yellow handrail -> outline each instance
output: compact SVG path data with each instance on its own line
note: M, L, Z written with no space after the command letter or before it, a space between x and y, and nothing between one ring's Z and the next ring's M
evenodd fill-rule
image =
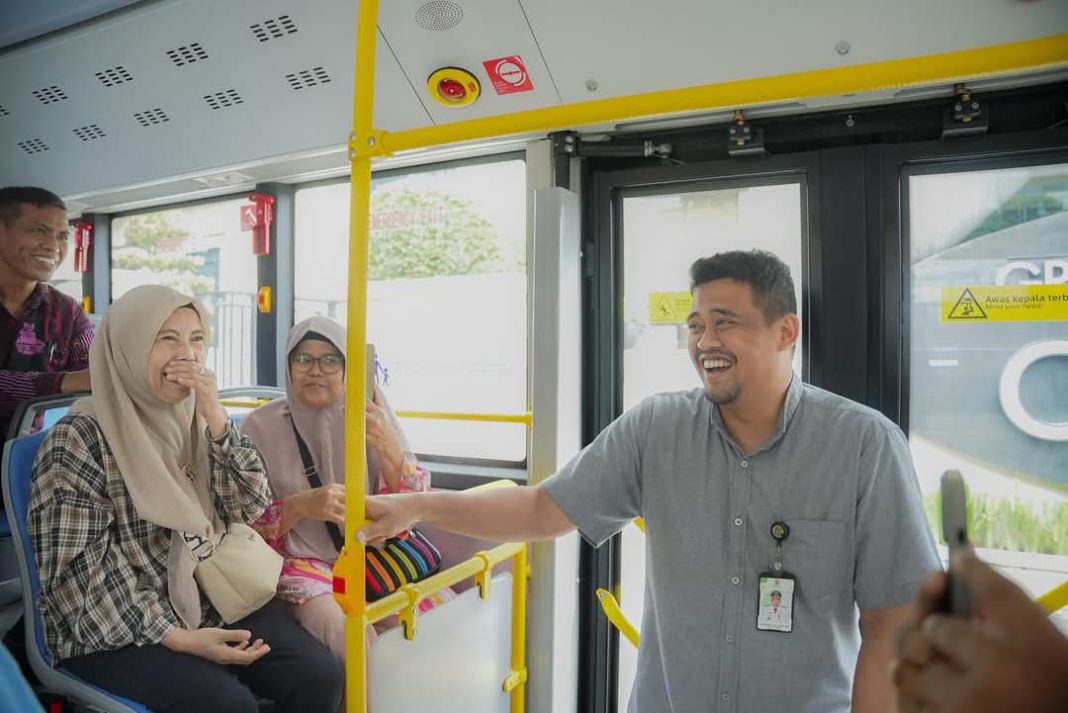
M638 647L639 643L639 632L629 621L623 613L616 597L604 588L597 588L596 595L607 618L627 639L633 646Z
M864 64L748 79L557 106L389 133L378 133L377 151L381 156L397 152L496 137L551 131L653 116L771 104L817 97L855 94L914 86L953 82L1019 71L1035 71L1068 63L1068 33L1041 38L950 52Z
M272 399L268 398L252 399L243 399L235 398L233 399L220 399L220 404L225 407L230 408L255 408L271 401Z
M405 418L449 420L460 421L496 422L505 423L521 423L530 426L532 422L532 414L528 412L520 414L501 414L433 411L398 410L394 413L399 417Z
M1068 580L1053 589L1037 598L1037 603L1044 607L1048 613L1052 614L1067 606L1068 606Z

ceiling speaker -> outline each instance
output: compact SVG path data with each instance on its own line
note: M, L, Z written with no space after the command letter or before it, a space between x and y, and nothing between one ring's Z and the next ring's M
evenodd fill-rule
M454 28L462 22L464 13L460 5L450 0L431 0L418 8L415 14L415 19L418 25L428 31L444 31Z

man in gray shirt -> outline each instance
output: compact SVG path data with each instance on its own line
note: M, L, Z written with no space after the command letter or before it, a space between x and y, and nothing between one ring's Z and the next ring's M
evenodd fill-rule
M550 538L577 528L588 541L598 546L638 515L646 520L646 594L636 677L628 710L633 713L714 711L718 713L879 713L895 710L889 670L892 631L905 618L914 588L940 564L924 512L906 440L900 430L878 412L801 382L790 366L800 326L789 269L770 252L725 252L696 262L691 269L694 306L688 320L690 353L704 388L652 396L621 416L555 475L540 485L475 493L428 493L367 498L367 514L375 521L358 534L368 542L423 520L462 534L504 541Z

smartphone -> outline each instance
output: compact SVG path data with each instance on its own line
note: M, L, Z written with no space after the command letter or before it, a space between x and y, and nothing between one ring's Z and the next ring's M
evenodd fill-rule
M960 472L956 470L948 470L943 473L941 480L941 496L943 536L947 543L951 560L954 553L967 544L967 512L965 483ZM954 574L951 564L948 573L948 581L945 599L945 611L955 616L971 617L971 597L965 585Z
M366 343L365 379L365 396L368 401L374 400L376 350L375 345L371 343Z

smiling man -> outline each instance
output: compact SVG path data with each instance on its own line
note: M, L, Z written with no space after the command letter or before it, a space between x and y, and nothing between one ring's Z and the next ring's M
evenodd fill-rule
M696 262L691 269L693 308L688 320L689 351L703 388L653 396L622 415L559 472L540 485L472 493L441 492L368 498L367 513L375 522L360 531L366 541L392 534L421 519L466 535L503 541L552 538L577 527L588 541L599 546L638 515L646 520L646 590L636 677L628 710L632 713L757 713L787 710L814 713L889 713L895 706L889 671L891 632L907 614L912 591L925 576L940 567L903 433L880 413L802 382L792 369L792 356L800 329L793 283L785 264L769 252L725 252ZM790 606L769 610L790 591Z
M19 402L38 395L89 390L88 353L93 329L78 302L46 284L68 252L68 227L65 204L58 196L44 189L32 187L5 187L0 190L0 356L0 445L6 437L10 421Z

